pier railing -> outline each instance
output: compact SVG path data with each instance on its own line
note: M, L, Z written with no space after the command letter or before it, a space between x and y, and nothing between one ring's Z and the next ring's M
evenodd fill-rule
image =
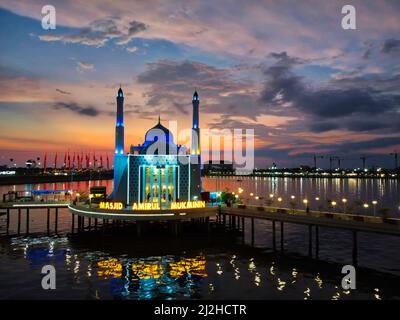
M352 221L369 223L376 224L388 224L400 226L400 218L394 218L375 216L358 214L344 213L335 212L331 211L327 211L309 210L277 207L265 206L248 205L240 204L234 204L229 207L223 205L222 210L234 211L237 213L241 213L245 212L252 213L257 213L257 215L262 217L264 212L267 215L276 214L279 218L279 216L289 215L301 217L325 218L327 219L345 221Z

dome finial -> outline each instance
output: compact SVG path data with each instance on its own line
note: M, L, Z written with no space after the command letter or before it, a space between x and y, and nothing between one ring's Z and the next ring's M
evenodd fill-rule
M118 93L118 97L123 97L123 92L121 86L121 82L119 88Z
M193 101L198 101L199 100L199 96L197 92L197 91L196 87L193 95Z

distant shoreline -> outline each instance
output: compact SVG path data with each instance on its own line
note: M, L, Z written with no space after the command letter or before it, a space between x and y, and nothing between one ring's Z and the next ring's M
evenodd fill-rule
M103 172L96 172L80 174L56 175L22 175L6 176L0 177L0 185L8 185L27 184L50 183L82 181L97 180L108 180L113 179L113 171L107 171Z
M4 176L0 177L0 185L14 185L27 184L52 183L78 181L101 180L109 180L113 179L113 171L105 171L103 172L93 172L89 174L88 173L69 175L24 175ZM247 175L214 175L203 175L203 177L212 178L234 178L238 180L249 177L254 178L280 178L303 179L374 179L395 180L399 180L400 176L396 175L395 177L387 176L383 177L363 175L352 176L340 175L282 175L278 174L274 175L257 175L253 174Z

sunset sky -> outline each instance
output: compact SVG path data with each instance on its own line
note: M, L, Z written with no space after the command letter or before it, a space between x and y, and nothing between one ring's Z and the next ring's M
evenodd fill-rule
M48 1L0 0L0 165L8 163L11 157L21 162L29 158L69 150L112 154L114 145L115 99L120 82L125 93L125 145L142 143L146 130L156 124L159 113L165 125L171 120L177 120L180 128L189 128L191 124L191 98L195 87L200 95L201 128L255 129L256 164L263 168L275 162L280 166L311 165L313 153L343 157L343 166L361 166L360 155L369 155L368 165L384 165L393 168L393 158L388 155L400 146L400 0L323 1L254 0L183 1L167 0L127 1L117 0L109 1L55 0ZM341 7L346 4L355 5L357 12L357 30L344 30L341 26ZM57 30L43 30L41 24L41 7L50 3L56 8ZM320 163L327 167L329 161L325 159Z

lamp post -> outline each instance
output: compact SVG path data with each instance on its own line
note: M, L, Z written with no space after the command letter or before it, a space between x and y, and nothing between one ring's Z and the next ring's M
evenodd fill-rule
M343 213L346 213L346 207L347 199L343 198L342 200L343 204Z
M375 217L376 215L376 206L378 202L375 200L372 201L373 207L373 211Z
M332 201L331 204L333 208L333 212L335 212L335 206L337 205L336 201Z
M277 205L280 206L280 202L281 203L283 199L280 197L278 197L277 200L279 204Z
M306 212L310 211L309 210L308 204L308 200L306 199L304 199L303 202L304 203Z

